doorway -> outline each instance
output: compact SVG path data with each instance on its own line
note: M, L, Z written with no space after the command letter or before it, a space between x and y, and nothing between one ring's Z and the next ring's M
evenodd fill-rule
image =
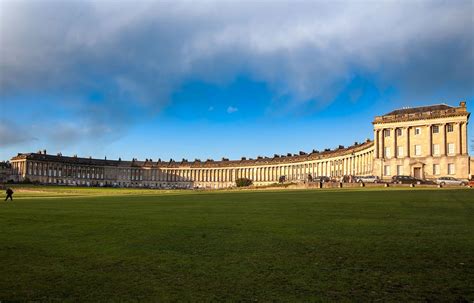
M414 170L414 177L418 179L421 179L421 168L417 167L415 167Z

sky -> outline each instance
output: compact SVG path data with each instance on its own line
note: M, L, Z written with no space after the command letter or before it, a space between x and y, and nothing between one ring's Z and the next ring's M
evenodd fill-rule
M372 118L398 108L444 103L455 106L465 99L471 112L474 108L474 1L263 1L152 1L0 0L0 160L7 160L16 154L46 149L48 153L112 159L211 159L266 156L347 146L373 137ZM469 142L474 140L474 122L468 125Z

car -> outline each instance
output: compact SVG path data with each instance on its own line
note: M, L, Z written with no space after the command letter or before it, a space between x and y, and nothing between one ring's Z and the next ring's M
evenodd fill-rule
M318 176L313 178L313 182L325 183L330 182L330 178L326 176Z
M361 183L378 183L380 182L380 178L377 176L373 176L374 175L370 176L364 176L356 177L356 182Z
M425 183L425 181L420 179L415 178L411 176L401 175L397 175L392 177L392 183L399 184L420 184Z
M467 185L467 182L463 180L461 180L451 177L440 177L434 182L439 185L456 185L463 186Z

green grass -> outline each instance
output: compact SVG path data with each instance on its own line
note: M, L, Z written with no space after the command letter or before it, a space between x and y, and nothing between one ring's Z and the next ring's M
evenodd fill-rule
M34 192L17 189L12 204L0 203L0 301L275 301L465 301L474 301L474 191L469 189L366 189L275 191L228 191L211 192L57 188L37 187Z

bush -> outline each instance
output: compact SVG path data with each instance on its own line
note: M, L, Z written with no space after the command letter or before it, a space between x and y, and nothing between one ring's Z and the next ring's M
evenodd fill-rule
M239 187L244 187L252 185L252 180L245 178L240 178L236 180L236 186Z

